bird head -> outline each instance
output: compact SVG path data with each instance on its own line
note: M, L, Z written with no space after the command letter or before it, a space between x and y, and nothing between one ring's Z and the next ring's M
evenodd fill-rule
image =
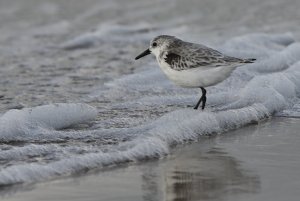
M147 55L151 54L151 53L157 57L162 53L160 52L162 52L166 51L169 47L176 39L174 36L162 35L160 35L151 40L149 48L147 49L136 57L135 60L137 60Z

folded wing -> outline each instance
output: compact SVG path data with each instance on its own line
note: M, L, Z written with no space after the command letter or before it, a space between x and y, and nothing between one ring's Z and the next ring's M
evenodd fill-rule
M165 59L166 63L170 65L172 69L180 71L182 70L186 70L194 68L199 68L199 67L203 68L207 67L208 68L216 67L229 66L235 65L236 66L248 63L253 63L254 59L241 59L224 55L218 51L207 47L203 45L184 42L185 41L180 41L179 44L175 44L169 49Z

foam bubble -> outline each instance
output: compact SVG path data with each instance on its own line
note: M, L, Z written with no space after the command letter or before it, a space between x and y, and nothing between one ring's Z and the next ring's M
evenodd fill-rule
M7 112L0 117L0 138L2 141L31 139L34 135L38 135L38 132L34 132L41 129L53 130L67 128L74 125L87 122L95 118L97 114L97 110L95 108L88 105L79 103L77 104L70 104L61 103L57 104L45 105L32 108L27 108L20 110L11 110Z

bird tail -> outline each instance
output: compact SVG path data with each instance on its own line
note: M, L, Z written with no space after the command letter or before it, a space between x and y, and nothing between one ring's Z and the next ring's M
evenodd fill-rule
M245 59L244 58L243 63L255 63L253 62L257 59L251 58L247 59Z

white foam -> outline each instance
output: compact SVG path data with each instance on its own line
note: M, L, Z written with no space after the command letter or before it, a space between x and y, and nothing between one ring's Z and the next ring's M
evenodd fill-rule
M146 158L161 157L161 155L167 153L166 145L158 139L154 138L147 138L137 144L129 142L123 145L122 150L113 152L106 153L102 152L96 153L90 153L79 156L75 156L66 158L62 160L50 163L45 165L43 164L35 164L17 165L6 168L0 171L0 185L6 185L27 182L32 182L41 181L47 179L56 178L63 175L70 175L83 170L102 167L116 165L123 162L127 162L141 160Z
M72 104L60 103L58 104L45 105L32 108L27 108L20 110L11 110L7 112L0 117L0 138L2 141L19 140L23 141L24 140L32 139L35 135L39 135L39 132L35 132L39 129L53 130L66 128L74 125L87 122L95 118L97 114L97 110L95 108L88 105L79 103L77 104Z

